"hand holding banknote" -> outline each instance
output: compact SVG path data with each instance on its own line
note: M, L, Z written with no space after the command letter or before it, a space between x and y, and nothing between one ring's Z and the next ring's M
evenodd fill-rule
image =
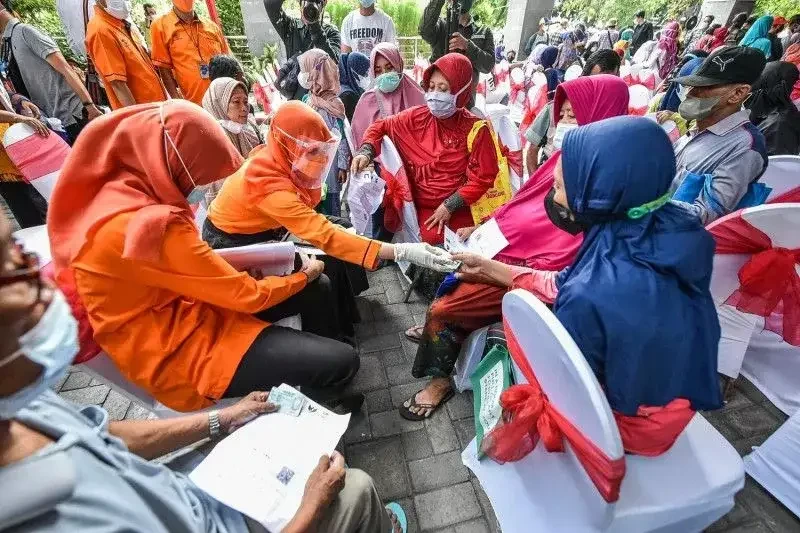
M258 416L276 411L278 407L268 401L268 392L252 392L234 405L224 408L219 411L220 428L224 434L229 434Z

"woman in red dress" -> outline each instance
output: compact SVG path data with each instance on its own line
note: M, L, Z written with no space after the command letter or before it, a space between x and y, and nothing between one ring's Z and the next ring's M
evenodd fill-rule
M453 230L474 225L469 207L481 198L494 183L498 170L497 156L488 125L480 128L470 152L467 140L475 125L481 119L465 109L472 92L472 65L466 56L459 54L448 54L439 59L425 71L422 86L426 93L427 106L413 107L393 116L378 121L366 130L361 148L353 163L353 170L360 173L380 154L382 140L385 135L393 142L403 160L417 214L422 240L430 244L442 244L445 225Z

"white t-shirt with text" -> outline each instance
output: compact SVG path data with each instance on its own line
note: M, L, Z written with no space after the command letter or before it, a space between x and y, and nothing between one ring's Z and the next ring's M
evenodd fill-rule
M396 32L393 19L377 8L371 16L364 16L357 10L348 14L343 21L341 31L341 43L346 46L369 57L374 46L382 42L396 43Z

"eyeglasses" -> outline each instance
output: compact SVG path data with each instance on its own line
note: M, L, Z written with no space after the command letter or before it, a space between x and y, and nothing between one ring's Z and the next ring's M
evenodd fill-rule
M0 287L3 287L22 282L33 282L36 286L36 302L40 301L41 294L43 285L41 276L40 259L36 253L30 252L26 252L18 242L13 241L12 258L17 267L13 270L9 272L0 274Z

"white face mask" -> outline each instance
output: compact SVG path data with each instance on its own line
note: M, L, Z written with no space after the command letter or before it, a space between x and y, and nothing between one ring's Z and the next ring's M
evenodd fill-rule
M227 131L235 135L241 134L244 130L245 124L230 120L218 120L219 124Z
M561 149L563 142L564 138L568 132L579 127L578 123L569 123L559 122L556 126L556 128L553 140L553 147L556 149Z
M175 143L172 139L166 127L164 113L164 109L166 102L160 106L160 114L161 124L164 131L164 137L165 155L167 155L167 164L171 179L175 182L169 163L168 152L168 143L173 149L191 182L193 184L193 188L186 198L188 203L193 205L198 204L205 198L205 190L208 186L198 186L191 175L180 154Z
M306 90L310 90L311 88L311 84L309 78L309 74L304 72L300 72L298 75L298 82L301 87Z
M107 0L105 10L111 15L120 20L125 20L129 19L131 11L131 0Z
M447 92L433 91L426 92L425 96L426 102L432 115L439 119L445 119L449 118L455 114L457 110L457 98L468 88L472 86L470 82L455 94Z
M79 350L78 337L78 325L62 292L55 290L50 304L37 324L19 338L20 350L0 362L0 369L18 358L23 356L42 367L41 373L33 382L8 396L0 398L0 420L10 420L39 396L60 380L65 374Z

